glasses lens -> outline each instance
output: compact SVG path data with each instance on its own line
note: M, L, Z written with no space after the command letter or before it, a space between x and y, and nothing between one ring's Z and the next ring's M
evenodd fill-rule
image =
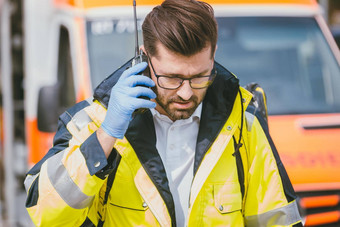
M203 76L205 77L200 77L192 78L191 81L191 87L194 88L203 88L207 87L211 85L212 81L209 76Z
M174 89L178 88L181 84L182 83L182 79L173 77L169 77L159 76L158 79L158 83L160 87L168 89Z

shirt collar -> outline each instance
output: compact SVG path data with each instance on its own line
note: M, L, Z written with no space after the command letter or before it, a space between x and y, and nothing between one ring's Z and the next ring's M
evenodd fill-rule
M199 121L201 116L202 108L202 102L201 102L194 112L188 119L178 120L179 121L188 121L192 122L193 120L197 120ZM168 116L161 114L154 108L150 109L150 110L153 116L153 118L157 118L164 121L171 123L173 123L173 122Z

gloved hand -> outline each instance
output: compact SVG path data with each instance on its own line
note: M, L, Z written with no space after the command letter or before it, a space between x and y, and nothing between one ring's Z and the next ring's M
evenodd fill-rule
M111 136L117 138L122 139L124 136L127 129L133 113L136 109L143 108L155 108L157 103L141 98L137 97L144 96L152 99L156 98L156 94L148 87L153 87L156 84L150 78L137 74L143 71L147 66L147 62L142 62L124 71L120 78L112 89L109 102L106 116L101 126L104 131ZM139 86L137 85L143 85L147 87Z

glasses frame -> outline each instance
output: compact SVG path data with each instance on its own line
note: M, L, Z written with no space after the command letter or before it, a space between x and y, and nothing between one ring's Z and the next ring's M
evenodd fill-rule
M188 80L191 88L194 89L203 89L208 87L212 84L210 84L204 87L198 88L192 87L191 80L196 78L200 78L207 77L210 79L207 81L213 81L217 74L216 68L215 67L215 63L212 70L210 74L211 75L201 76L196 76L192 78L186 78L176 77L164 75L160 75L156 74L156 73L152 64L151 60L152 59L148 57L148 60L150 63L151 68L154 74L157 79L157 82L158 86L164 89L171 90L175 90L182 86L184 80ZM168 88L160 85L159 80L160 77L171 78L177 78L182 80L178 87L174 88Z

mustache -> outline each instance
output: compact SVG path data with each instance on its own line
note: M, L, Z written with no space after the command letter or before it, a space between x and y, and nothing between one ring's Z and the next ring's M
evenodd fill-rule
M168 99L168 103L173 102L180 102L178 103L186 102L190 102L192 101L196 103L198 101L198 97L196 96L192 96L190 99L186 100L180 97L180 96L176 96L174 97L170 97L172 98Z

